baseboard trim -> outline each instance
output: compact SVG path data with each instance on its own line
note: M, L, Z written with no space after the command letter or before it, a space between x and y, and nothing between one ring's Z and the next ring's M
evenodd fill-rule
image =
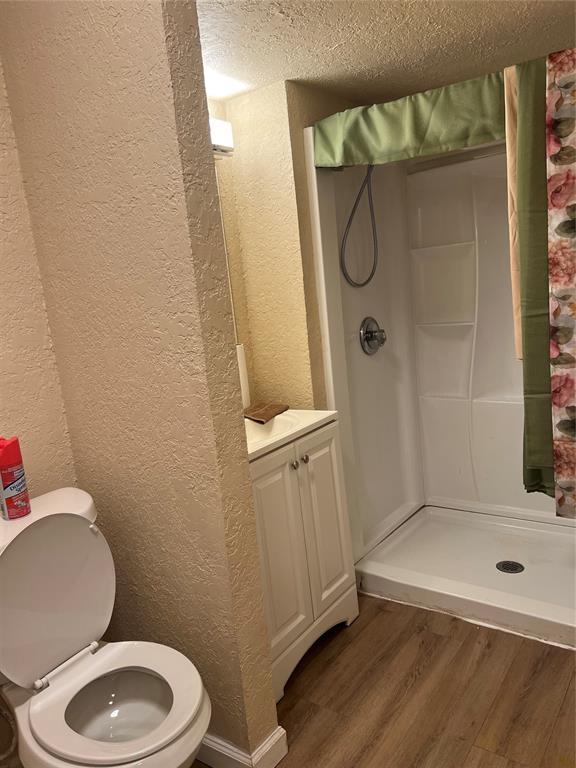
M252 754L252 766L255 768L275 768L288 753L287 738L286 731L280 726L277 727L264 742L262 742Z
M226 740L208 733L204 738L198 756L199 760L212 768L275 768L288 753L286 731L278 725L273 732L251 753L240 749Z

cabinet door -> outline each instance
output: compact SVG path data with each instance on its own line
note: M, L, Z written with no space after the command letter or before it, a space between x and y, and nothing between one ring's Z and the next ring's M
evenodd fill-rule
M321 614L348 588L355 582L349 523L344 490L343 469L337 424L332 424L305 437L296 443L297 458L300 462L299 476L301 489L302 506L314 612L315 618Z
M295 459L294 445L290 445L252 463L253 494L256 512L263 582L264 602L273 659L285 650L313 621L313 616L298 478L298 471L292 468L292 463Z

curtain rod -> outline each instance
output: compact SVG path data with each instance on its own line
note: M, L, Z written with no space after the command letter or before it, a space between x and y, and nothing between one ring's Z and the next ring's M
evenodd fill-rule
M407 169L407 174L410 175L437 167L450 165L490 156L493 156L505 153L506 149L505 141L499 141L490 144L480 145L463 150L445 153L426 158L416 158L406 161Z

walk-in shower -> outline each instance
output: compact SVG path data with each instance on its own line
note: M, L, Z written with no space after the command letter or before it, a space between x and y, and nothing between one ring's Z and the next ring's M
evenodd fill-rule
M555 516L554 500L540 493L526 494L522 481L523 419L522 368L515 355L509 271L506 160L504 143L425 160L421 159L376 166L371 174L379 258L372 280L362 288L352 285L370 271L374 256L370 211L364 199L348 231L346 264L353 280L346 279L340 268L340 248L350 211L367 170L365 165L335 171L313 167L313 129L306 130L309 181L328 406L339 410L357 571L362 591L451 612L464 617L565 644L574 643L574 522ZM387 342L373 355L365 355L357 333L364 317L373 317L387 334Z

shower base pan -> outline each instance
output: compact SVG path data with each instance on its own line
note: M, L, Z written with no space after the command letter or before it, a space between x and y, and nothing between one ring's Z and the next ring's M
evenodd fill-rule
M360 592L444 612L472 621L569 647L576 646L576 530L573 526L541 523L435 507L424 507L356 564Z

